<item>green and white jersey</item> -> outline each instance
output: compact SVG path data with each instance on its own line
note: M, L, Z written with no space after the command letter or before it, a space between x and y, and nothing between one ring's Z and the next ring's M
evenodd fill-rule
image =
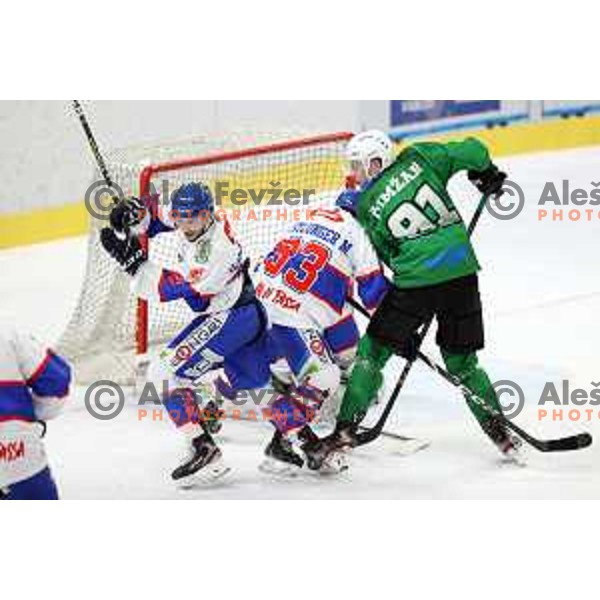
M484 171L491 164L486 146L472 137L460 142L441 143L417 143L404 149L390 166L362 192L359 200L357 218L368 234L379 256L393 270L395 286L402 288L421 287L441 283L478 272L479 266L465 226L447 190L447 184L452 176L462 170Z

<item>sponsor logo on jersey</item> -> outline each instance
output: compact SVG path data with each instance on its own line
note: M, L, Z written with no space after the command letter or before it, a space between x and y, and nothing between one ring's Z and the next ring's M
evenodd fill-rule
M161 358L165 359L170 356L169 363L172 367L176 367L182 364L186 361L209 341L223 326L226 320L225 316L215 315L205 321L186 338L184 342L173 349L165 351L161 353Z
M294 298L290 296L284 291L280 289L276 289L274 296L270 299L273 303L287 310L298 312L301 306L301 302Z
M191 348L187 343L178 347L177 348L171 361L170 360L170 365L174 367L186 361L192 356L193 352Z
M298 312L303 304L298 300L287 294L284 290L275 287L269 286L262 282L257 285L256 294L259 299L268 301L287 310Z
M267 299L272 293L272 288L268 286L265 283L261 282L257 285L256 290L256 294L258 298L263 299Z
M322 355L324 352L324 346L321 340L313 340L310 344L310 348L312 353L318 355Z
M195 255L195 261L199 263L206 263L210 257L211 251L211 241L208 239L202 239L197 242L196 246Z
M218 315L211 317L205 321L198 329L194 330L193 334L187 338L187 342L194 352L202 346L222 328L226 321L226 317Z
M306 330L304 336L311 353L323 364L329 364L329 358L323 341L319 333L315 330Z
M13 462L25 456L25 445L24 441L21 440L13 442L9 442L5 444L0 442L0 461L5 462Z

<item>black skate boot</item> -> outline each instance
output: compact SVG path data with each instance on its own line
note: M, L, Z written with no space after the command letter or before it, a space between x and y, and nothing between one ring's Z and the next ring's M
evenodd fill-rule
M518 437L510 432L498 416L493 416L487 421L481 424L483 430L497 447L503 456L507 461L524 467L526 463L522 440Z
M266 458L258 469L266 473L278 475L293 476L297 474L304 464L303 458L295 452L290 440L277 430L265 450L265 454Z
M312 429L309 425L305 425L297 434L298 439L303 445L308 443L308 444L312 443L314 444L320 441L320 439L317 435Z
M323 439L309 440L302 445L302 449L306 456L308 469L324 472L334 472L336 473L347 470L348 466L345 458L345 454L356 445L356 437L358 425L352 422L338 422L333 433Z
M199 483L209 483L224 476L230 469L222 462L222 453L213 440L209 433L204 432L191 440L191 445L190 454L181 465L172 472L172 479L178 483L181 487L190 487Z

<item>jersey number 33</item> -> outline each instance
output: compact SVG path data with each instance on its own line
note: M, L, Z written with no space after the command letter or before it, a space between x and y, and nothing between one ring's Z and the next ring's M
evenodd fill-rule
M303 242L301 238L289 238L279 242L272 253L264 259L264 271L271 277L281 276L284 283L293 290L299 293L305 293L310 289L329 260L331 254L329 249L320 243L313 241Z

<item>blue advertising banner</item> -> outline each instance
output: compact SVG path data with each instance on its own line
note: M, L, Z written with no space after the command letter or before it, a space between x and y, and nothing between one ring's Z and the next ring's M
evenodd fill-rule
M454 117L469 115L474 115L501 110L500 100L391 100L391 127Z

